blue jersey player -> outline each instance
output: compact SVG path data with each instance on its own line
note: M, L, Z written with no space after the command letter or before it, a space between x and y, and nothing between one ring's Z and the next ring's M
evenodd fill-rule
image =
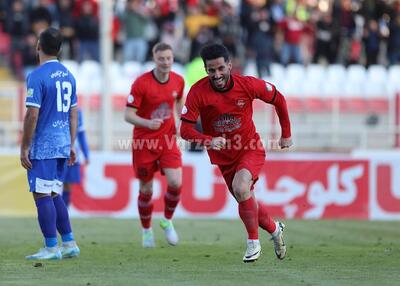
M71 166L67 166L67 171L64 182L64 187L62 196L65 204L68 208L70 202L70 198L72 191L72 184L81 184L81 176L80 171L81 163L86 166L89 162L89 150L86 138L86 134L85 129L83 123L83 117L81 109L78 108L78 123L76 140L74 145L76 152L76 162ZM85 161L81 161L81 157L83 157Z
M37 209L39 223L44 239L45 246L36 253L25 258L31 260L50 260L78 256L80 251L74 239L67 209L61 196L66 167L75 161L74 143L77 126L77 107L76 86L74 77L57 59L61 49L62 37L59 31L53 28L48 28L40 34L37 46L40 64L27 78L26 114L24 119L23 134L20 157L22 166L27 170L28 181ZM61 234L62 246L58 248L57 231Z

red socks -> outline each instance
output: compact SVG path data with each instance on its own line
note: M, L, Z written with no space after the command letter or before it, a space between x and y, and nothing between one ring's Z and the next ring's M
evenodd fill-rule
M142 226L143 228L147 229L151 227L151 220L153 208L153 204L151 200L152 196L152 194L149 195L140 193L139 191L138 202L138 209Z
M259 226L271 234L276 230L276 224L275 222L269 214L268 215L267 209L265 205L259 202L258 203L258 216Z
M259 224L258 219L258 215L257 204L254 198L250 197L249 199L245 201L239 202L239 215L244 224L248 234L248 239L250 239L254 240L258 239L258 226Z
M165 206L164 215L166 219L171 219L173 215L177 205L179 203L181 190L183 188L176 188L168 187L164 197Z

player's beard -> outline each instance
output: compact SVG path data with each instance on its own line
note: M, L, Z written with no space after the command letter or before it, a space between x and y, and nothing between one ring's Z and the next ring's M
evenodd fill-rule
M211 81L215 89L222 91L226 89L230 78L230 75L223 75L222 78L223 79L219 78L218 83L213 77Z

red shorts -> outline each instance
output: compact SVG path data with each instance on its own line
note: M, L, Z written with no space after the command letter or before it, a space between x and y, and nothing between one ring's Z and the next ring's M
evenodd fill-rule
M248 170L252 174L253 185L251 186L251 190L253 189L254 185L258 179L258 176L265 162L265 157L266 155L264 150L247 150L249 151L244 151L242 155L236 160L232 164L226 165L218 165L219 168L222 174L230 192L232 192L232 184L235 174L242 169Z
M164 174L162 170L166 168L170 168L174 169L182 167L182 162L181 153L175 140L172 146L168 146L165 142L161 144L160 148L150 149L145 148L138 150L133 150L132 153L133 166L138 179L142 180L143 182L147 182L153 179L155 171L161 170L161 174Z

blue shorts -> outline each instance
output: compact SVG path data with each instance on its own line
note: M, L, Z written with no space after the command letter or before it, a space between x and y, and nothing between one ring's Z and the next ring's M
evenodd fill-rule
M64 183L75 183L79 184L81 182L80 165L79 163L75 163L75 164L71 166L67 166L66 174L65 178Z
M60 194L62 193L64 180L67 166L67 158L56 158L58 159L32 160L31 161L32 165L31 169L27 171L28 181L30 188L30 192L34 192L46 194L50 194L53 192Z

